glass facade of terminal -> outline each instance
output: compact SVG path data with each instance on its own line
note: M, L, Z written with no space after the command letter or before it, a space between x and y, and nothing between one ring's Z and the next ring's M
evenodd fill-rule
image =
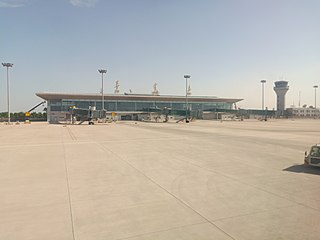
M107 111L125 112L144 111L153 108L159 108L161 109L165 107L170 108L173 110L181 110L186 109L185 101L145 101L117 100L105 100L104 106ZM74 106L78 108L83 108L87 109L91 106L95 106L97 110L102 108L102 101L90 100L61 99L57 100L48 100L48 110L56 112L68 112L69 108ZM209 111L215 109L232 109L232 103L222 102L192 102L192 99L189 99L188 104L190 110L195 111Z

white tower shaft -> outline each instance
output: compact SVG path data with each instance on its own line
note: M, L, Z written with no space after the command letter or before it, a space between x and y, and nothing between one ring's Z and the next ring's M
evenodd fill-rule
M287 92L289 89L288 82L286 81L276 81L275 84L274 91L276 92L277 98L277 111L279 115L283 115L285 108L285 96Z

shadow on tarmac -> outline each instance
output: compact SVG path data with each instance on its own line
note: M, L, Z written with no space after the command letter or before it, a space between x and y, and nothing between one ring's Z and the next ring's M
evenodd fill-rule
M283 169L283 171L288 171L298 173L305 173L317 175L320 175L320 168L318 167L310 166L303 164L299 165L294 165L287 168Z

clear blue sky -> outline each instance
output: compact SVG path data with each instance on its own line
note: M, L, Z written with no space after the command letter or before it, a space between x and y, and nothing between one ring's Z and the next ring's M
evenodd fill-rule
M266 79L266 106L271 109L275 107L276 98L273 89L273 82L282 77L289 81L290 89L287 95L287 108L292 104L298 105L299 90L301 93L301 104L314 105L314 92L313 85L320 84L320 0L314 0L80 0L0 0L0 62L14 62L14 67L10 70L12 111L25 111L42 100L34 95L39 92L99 93L101 86L101 76L96 69L106 68L108 72L105 81L105 92L113 93L116 79L120 81L120 92L128 92L130 88L135 93L151 93L153 84L158 83L159 94L185 94L185 85L184 74L191 74L192 95L209 95L221 97L245 98L238 106L245 108L261 108L261 79ZM0 75L0 112L6 111L6 70L1 66Z

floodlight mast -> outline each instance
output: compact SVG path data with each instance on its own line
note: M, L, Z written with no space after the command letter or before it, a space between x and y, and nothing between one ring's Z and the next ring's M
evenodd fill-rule
M266 82L266 80L262 80L260 81L262 84L262 110L264 110L264 106L265 96L264 97L265 93L265 89L264 86Z
M13 63L2 63L3 67L6 67L7 69L7 101L8 117L8 124L10 124L10 92L9 77L9 68L12 67L13 67Z
M318 85L314 85L313 87L315 90L315 110L317 107L317 91Z
M98 72L102 74L102 88L101 92L102 96L102 110L104 110L104 80L103 82L104 78L103 80L103 74L106 74L107 72L107 70L103 69L99 69Z
M188 84L188 79L192 77L189 75L184 75L184 77L186 80L186 97L185 101L186 107L186 114L185 112L186 119L186 123L188 123L188 86L187 88Z

